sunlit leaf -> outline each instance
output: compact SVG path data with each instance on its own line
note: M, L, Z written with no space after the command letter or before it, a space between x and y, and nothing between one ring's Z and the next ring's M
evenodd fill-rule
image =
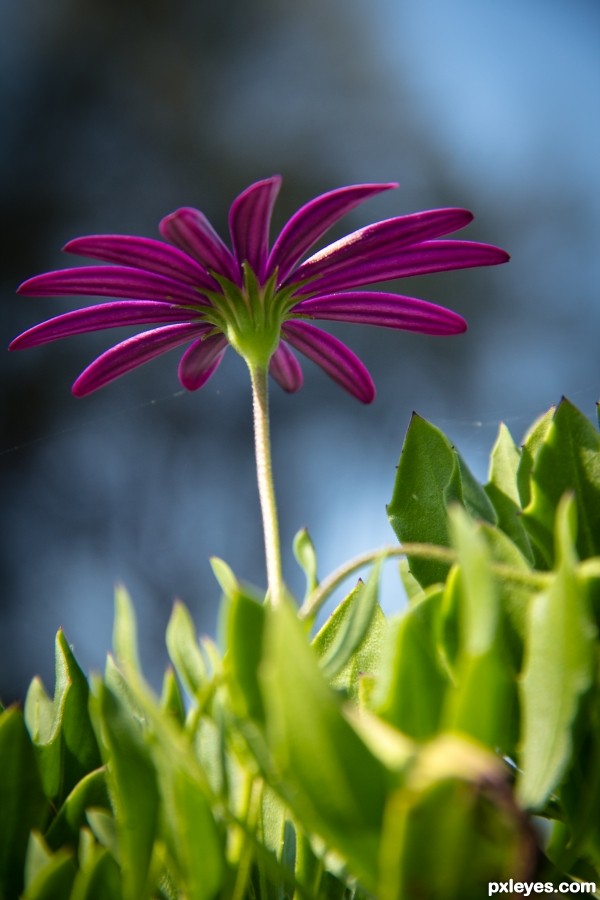
M110 802L106 782L105 772L103 768L94 771L83 777L75 786L65 800L45 834L45 839L51 849L57 850L62 846L68 844L75 848L78 842L80 829L86 824L86 813L89 808L103 808L110 811Z
M496 512L498 528L505 532L529 561L534 561L529 538L521 520L521 508L517 480L517 475L521 458L521 454L505 425L500 425L498 436L491 455L488 480L484 488Z
M54 699L48 697L40 680L34 678L27 695L25 705L25 721L33 741L46 796L58 806L82 777L100 765L100 755L88 711L89 689L87 680L76 661L63 632L59 631L56 636L55 651L56 681Z
M473 516L495 523L496 514L483 488L479 485L458 453L442 432L418 415L413 414L400 457L392 499L388 507L388 518L400 542L423 542L443 546L451 546L447 522L447 507L454 502L461 503ZM446 580L448 564L408 555L410 570L423 587Z
M406 612L396 617L390 625L385 641L379 679L375 691L374 706L378 714L406 734L417 739L425 739L434 735L439 727L444 698L449 686L449 680L440 663L436 645L436 619L439 615L442 593L441 588L434 586L426 591L420 600L414 600Z
M166 633L166 643L170 658L180 679L190 696L197 696L201 690L207 678L206 664L201 653L193 621L186 607L180 602L175 602Z
M118 664L138 674L141 670L139 659L136 616L131 599L126 589L121 585L115 590L115 614L113 632L113 650Z
M350 860L356 873L373 886L376 878L377 847L389 775L344 717L339 700L328 686L319 669L316 655L309 644L304 630L291 606L285 603L268 610L265 638L264 661L260 670L269 746L275 757L281 777L276 789L284 794L302 824L328 840L331 846Z
M97 680L93 708L101 735L106 759L108 763L107 776L114 807L116 829L119 841L120 859L123 875L123 895L126 900L143 900L150 897L153 886L150 877L150 864L155 838L159 803L156 773L140 722L131 715L131 708L106 686Z
M366 638L377 609L378 586L380 565L375 565L366 583L360 581L356 587L338 606L314 638L313 646L318 656L324 676L329 680L333 679L349 662Z
M226 663L231 676L229 680L230 691L234 706L239 715L259 720L264 718L263 700L258 678L263 650L263 639L265 619L265 606L240 591L229 598L224 616L225 641L228 651Z
M305 576L306 582L305 598L308 598L318 585L317 570L317 561L315 549L312 541L306 529L302 529L294 536L293 547L294 555Z
M559 506L556 523L557 569L549 588L535 597L531 605L524 668L520 684L520 690L523 721L519 762L521 772L518 783L518 792L522 803L527 807L540 808L566 772L573 747L573 729L583 698L593 682L596 631L589 608L585 588L577 574L575 549L576 519L573 499L565 497Z
M600 554L600 435L588 419L567 400L563 399L557 408L551 423L538 450L531 473L531 498L523 513L525 524L549 567L553 564L555 550L554 539L554 522L557 507L562 496L568 491L574 494L577 520L577 549L579 556L583 559Z

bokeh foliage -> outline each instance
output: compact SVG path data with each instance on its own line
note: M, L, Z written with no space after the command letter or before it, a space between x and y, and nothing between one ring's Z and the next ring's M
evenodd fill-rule
M400 542L448 548L447 563L421 549L400 568L409 600L402 613L386 618L377 602L378 565L353 589L315 635L291 599L272 609L218 560L213 567L224 592L220 641L199 638L183 604L174 607L166 638L171 664L160 697L149 688L140 669L134 609L124 588L117 591L113 647L103 675L86 679L61 632L56 639L56 691L51 699L38 679L32 682L23 711L13 706L0 714L0 897L130 900L237 898L474 899L486 895L488 881L600 881L600 729L598 629L600 618L600 438L594 426L566 399L532 426L519 448L503 425L491 456L488 483L480 485L445 436L427 421L414 416L405 441L388 515ZM315 557L304 533L296 541L296 554L306 572L308 593L316 589Z

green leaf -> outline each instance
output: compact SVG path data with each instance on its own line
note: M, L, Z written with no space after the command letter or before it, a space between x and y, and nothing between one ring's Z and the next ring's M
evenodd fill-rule
M77 870L72 850L64 848L53 854L49 850L40 835L34 832L30 838L26 864L25 889L23 900L53 900L70 897Z
M401 731L418 740L430 738L438 731L444 699L450 683L440 663L436 645L436 622L439 616L443 590L435 585L421 595L421 599L412 602L408 610L391 622L385 642L379 677L373 702L378 714Z
M414 413L405 440L398 468L392 500L388 506L388 516L393 529L401 542L424 542L442 546L451 546L445 511L452 502L459 503L475 516L494 523L496 519L494 510L483 488L478 484L457 452L441 431ZM449 567L446 563L408 556L411 571L423 587L445 581Z
M164 711L141 679L135 678L130 681L130 690L144 726L131 715L128 701L120 705L109 692L100 693L99 702L104 701L104 726L111 739L109 777L113 788L118 856L123 874L123 894L125 899L151 896L152 887L164 873L158 848L167 846L172 862L173 873L182 883L182 894L191 899L216 897L221 883L225 865L224 843L213 816L216 800L210 788L208 773L198 764L193 741L178 721ZM95 834L106 833L104 844L111 849L111 820L103 819L95 810L94 817L87 815ZM128 869L136 867L136 883L127 880ZM203 745L205 733L201 732L198 738ZM136 767L135 780L129 767Z
M555 411L555 407L551 407L547 412L536 420L526 434L523 441L520 460L517 473L517 485L522 508L527 506L531 498L531 474L539 451L551 426Z
M115 592L115 614L113 632L113 648L116 661L120 667L137 673L141 673L138 648L136 615L130 597L124 586L120 585Z
M294 555L306 578L306 583L305 600L309 597L318 585L317 570L317 561L315 549L312 541L306 529L302 529L294 536L293 547Z
M176 721L183 726L186 718L185 702L182 694L179 683L173 669L169 667L166 671L163 680L161 699L161 708Z
M132 714L131 708L106 685L97 680L92 707L100 732L108 765L107 776L113 800L116 826L119 843L120 861L123 877L123 895L126 900L143 900L150 897L153 887L150 871L150 866L156 831L159 803L155 769L140 723Z
M225 858L223 842L217 830L211 809L203 788L191 774L180 768L164 755L157 760L161 782L161 793L163 798L165 821L164 829L166 842L176 863L182 892L188 900L210 900L218 896L225 872Z
M217 557L213 557L209 560L214 575L225 596L228 597L232 596L239 592L240 588L237 579L229 565L221 559Z
M86 818L89 826L89 830L97 842L108 851L118 863L121 859L121 855L119 843L119 837L114 817L104 809L97 809L91 808L86 811ZM86 832L84 828L81 833L81 841L85 846L86 853L89 851L94 842L86 839ZM80 857L82 854L82 849L80 846Z
M62 805L45 835L45 839L49 847L56 851L62 846L69 844L73 847L77 847L80 830L86 823L86 811L90 808L103 808L108 811L111 807L106 784L105 770L103 768L94 771L83 777L75 786Z
M470 735L493 749L497 749L506 754L514 749L516 710L515 672L509 655L505 653L503 638L503 622L499 594L492 576L490 554L480 526L472 522L459 506L451 509L451 520L453 543L457 552L458 576L446 585L458 591L459 631L458 652L454 667L454 685L448 693L445 719L448 727Z
M95 842L87 830L83 830L79 854L80 866L71 895L69 900L120 900L123 896L121 886L121 875L118 866L112 853Z
M526 620L531 600L535 591L540 589L547 573L536 575L529 562L523 555L515 543L500 529L480 522L478 531L486 543L490 557L491 564L498 564L503 570L495 575L494 581L507 628L505 636L512 653L516 669L520 668L523 636L526 629Z
M331 680L332 687L344 692L350 698L358 702L360 706L370 706L370 699L377 674L380 669L382 651L384 639L388 629L388 620L378 604L377 604L368 630L362 642L346 663Z
M521 458L521 454L505 425L500 425L498 436L491 455L488 482L484 488L497 514L499 528L506 533L523 554L530 562L534 561L529 538L521 520L521 512L520 499L517 482L517 475Z
M577 513L577 551L582 559L600 554L600 436L589 420L567 400L563 399L556 410L552 421L539 448L531 473L531 494L530 501L524 511L523 518L527 527L549 567L554 563L554 523L557 507L562 496L568 491L574 493Z
M520 684L520 694L523 720L519 761L521 772L518 782L518 795L523 805L532 808L541 808L563 776L568 765L573 747L573 729L583 698L593 682L596 631L588 606L586 591L577 575L574 545L576 530L574 500L566 496L559 505L556 523L556 539L558 566L549 588L534 598L531 606L524 668Z
M58 806L82 777L100 765L100 755L88 712L89 686L86 678L76 661L63 633L59 630L55 642L56 680L54 700L50 700L40 680L34 679L27 694L24 713L27 727L32 737L46 796Z
M372 887L376 880L378 838L381 824L389 773L369 749L342 713L339 699L324 680L306 634L291 605L285 602L274 608L267 608L263 663L259 670L264 702L268 743L281 776L276 788L290 804L303 827L320 835L336 850L351 861L354 872Z
M193 621L189 612L179 600L174 606L166 631L166 642L169 656L182 683L188 693L191 697L198 696L202 691L208 676L206 665L200 649Z
M37 765L35 753L20 710L8 707L0 716L0 897L18 897L23 885L23 871L29 836L32 829L42 830L47 819L49 811Z
M356 587L339 605L314 638L313 646L319 658L322 671L326 679L331 680L348 664L367 636L377 608L378 587L381 564L374 566L365 585L361 580Z
M239 591L230 596L226 605L224 623L225 629L224 642L227 649L226 664L230 674L229 683L230 693L234 708L238 715L260 721L264 719L263 701L258 678L263 649L263 638L265 619L265 606L243 592Z

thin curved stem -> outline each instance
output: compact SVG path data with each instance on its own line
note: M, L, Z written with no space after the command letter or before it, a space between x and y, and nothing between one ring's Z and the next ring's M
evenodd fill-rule
M269 598L274 606L282 599L284 589L282 573L279 528L272 469L268 401L268 370L249 364L252 385L255 450L258 486L262 517Z
M317 587L305 601L299 611L299 618L312 620L335 589L348 577L361 568L378 560L408 556L438 561L451 565L458 561L457 553L450 548L424 543L404 543L403 545L383 547L366 552L345 563L336 570ZM490 568L492 572L510 582L523 585L535 590L544 590L548 583L549 575L541 572L522 570L512 566L500 563L491 563Z

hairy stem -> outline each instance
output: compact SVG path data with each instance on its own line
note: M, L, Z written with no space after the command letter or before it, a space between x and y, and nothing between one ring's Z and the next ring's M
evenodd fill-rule
M262 517L269 598L274 606L280 601L283 595L283 586L279 529L272 469L268 401L268 375L266 369L249 364L252 385L255 450L258 486Z

